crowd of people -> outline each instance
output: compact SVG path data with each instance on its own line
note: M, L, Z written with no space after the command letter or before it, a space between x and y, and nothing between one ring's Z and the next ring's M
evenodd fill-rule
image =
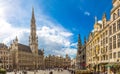
M75 74L75 71L66 69L60 68L57 68L53 69L48 69L42 70L44 74L46 74L46 72L50 72L49 73L50 74L54 74L54 72L60 72L58 73L62 72L61 73L65 70L68 70L70 74ZM27 70L18 71L14 70L14 74L28 74ZM38 74L36 73L40 71L41 70L34 70L34 72L33 70L34 74ZM48 74L48 73L47 73L47 74Z

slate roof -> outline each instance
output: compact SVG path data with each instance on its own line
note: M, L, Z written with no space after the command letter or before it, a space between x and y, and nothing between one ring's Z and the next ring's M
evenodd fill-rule
M18 43L18 50L21 51L32 53L32 52L29 46Z
M38 55L43 55L44 54L42 50L38 50Z
M0 43L0 48L5 48L3 47L8 48L7 45L6 45L2 43Z

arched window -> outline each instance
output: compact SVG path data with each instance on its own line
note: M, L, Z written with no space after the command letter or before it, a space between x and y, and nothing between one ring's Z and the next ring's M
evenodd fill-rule
M103 23L103 29L105 25L105 24L104 20Z
M118 9L118 16L120 16L120 9Z
M120 20L118 20L117 23L117 29L119 32L120 28Z
M116 18L116 14L114 12L113 16L113 20L117 19Z

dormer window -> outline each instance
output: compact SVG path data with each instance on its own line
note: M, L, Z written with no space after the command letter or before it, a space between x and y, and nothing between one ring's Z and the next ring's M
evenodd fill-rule
M109 35L113 34L112 33L112 26L110 26L109 29Z
M115 13L113 15L113 19L114 21L117 17Z
M116 31L116 23L114 23L113 26L113 33L117 32Z

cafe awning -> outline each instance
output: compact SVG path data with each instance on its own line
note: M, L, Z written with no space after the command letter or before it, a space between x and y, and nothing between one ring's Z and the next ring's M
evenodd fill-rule
M114 63L116 62L112 63L108 63L107 65L104 66L109 67L115 67L120 66L120 63Z

